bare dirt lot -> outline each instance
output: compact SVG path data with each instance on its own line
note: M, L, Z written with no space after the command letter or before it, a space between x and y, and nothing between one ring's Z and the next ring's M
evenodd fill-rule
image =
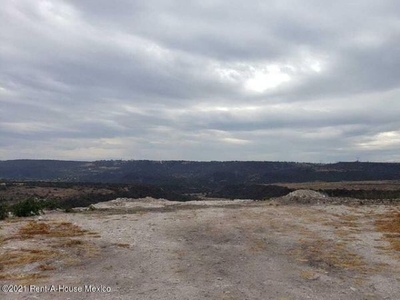
M0 285L22 285L21 293L1 293L0 299L355 299L400 299L400 206L391 205L350 206L338 205L278 205L276 201L263 202L243 201L201 201L181 203L150 199L120 200L111 203L95 205L95 209L76 213L48 212L44 216L21 219L10 219L0 222ZM60 287L63 291L43 291ZM73 288L86 290L74 292Z

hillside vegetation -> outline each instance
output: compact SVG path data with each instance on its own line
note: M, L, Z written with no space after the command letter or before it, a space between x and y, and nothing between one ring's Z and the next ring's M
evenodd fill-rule
M224 183L234 184L243 183L248 184L253 183L303 182L318 181L350 181L373 180L391 180L400 179L400 163L343 162L331 164L299 163L293 162L246 162L240 161L218 162L168 161L126 161L118 160L86 162L47 160L11 160L7 161L0 161L0 179L17 180L80 182L132 183L147 184L179 184L196 188L219 186Z

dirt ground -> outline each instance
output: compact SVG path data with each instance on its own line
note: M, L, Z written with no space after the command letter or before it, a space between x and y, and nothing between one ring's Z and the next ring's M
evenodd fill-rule
M98 204L94 209L76 213L48 212L44 216L21 219L10 219L0 222L0 285L16 285L13 293L0 292L0 299L207 299L400 299L400 253L396 247L400 235L389 231L387 226L400 210L400 206L288 205L278 205L276 201L264 202L242 201L202 201L181 203L150 199L117 201L106 204Z

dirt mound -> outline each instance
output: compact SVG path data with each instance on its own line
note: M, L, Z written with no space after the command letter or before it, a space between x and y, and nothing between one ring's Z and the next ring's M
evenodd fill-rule
M204 207L211 206L217 206L236 205L242 203L253 203L253 200L230 200L224 199L223 201L215 199L190 201L183 202L177 201L172 201L160 198L161 199L157 199L150 197L149 197L135 199L131 198L119 198L105 202L101 202L91 205L91 208L88 207L74 208L74 210L79 211L84 211L92 209L105 210L119 210L126 211L130 209L146 209L171 207L175 207L204 206Z
M173 201L168 201L164 199L157 199L150 197L146 197L144 198L133 199L131 198L118 198L110 201L95 203L97 204L91 205L96 209L107 209L124 208L147 207L163 207L167 205L170 205L178 203Z
M313 204L326 203L329 199L330 198L326 195L312 190L297 190L292 192L287 195L280 198L280 202L290 204L288 203L307 204Z

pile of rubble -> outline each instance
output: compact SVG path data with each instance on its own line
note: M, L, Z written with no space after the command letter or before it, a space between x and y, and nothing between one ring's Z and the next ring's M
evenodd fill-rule
M323 204L328 203L330 199L327 195L311 190L296 190L283 197L279 198L279 202L285 204Z
M118 198L110 201L102 202L92 205L93 209L103 209L134 208L139 207L156 208L160 208L169 205L176 204L172 201L168 201L164 199L157 199L150 197L146 197L144 198L139 198L135 199L131 198Z

